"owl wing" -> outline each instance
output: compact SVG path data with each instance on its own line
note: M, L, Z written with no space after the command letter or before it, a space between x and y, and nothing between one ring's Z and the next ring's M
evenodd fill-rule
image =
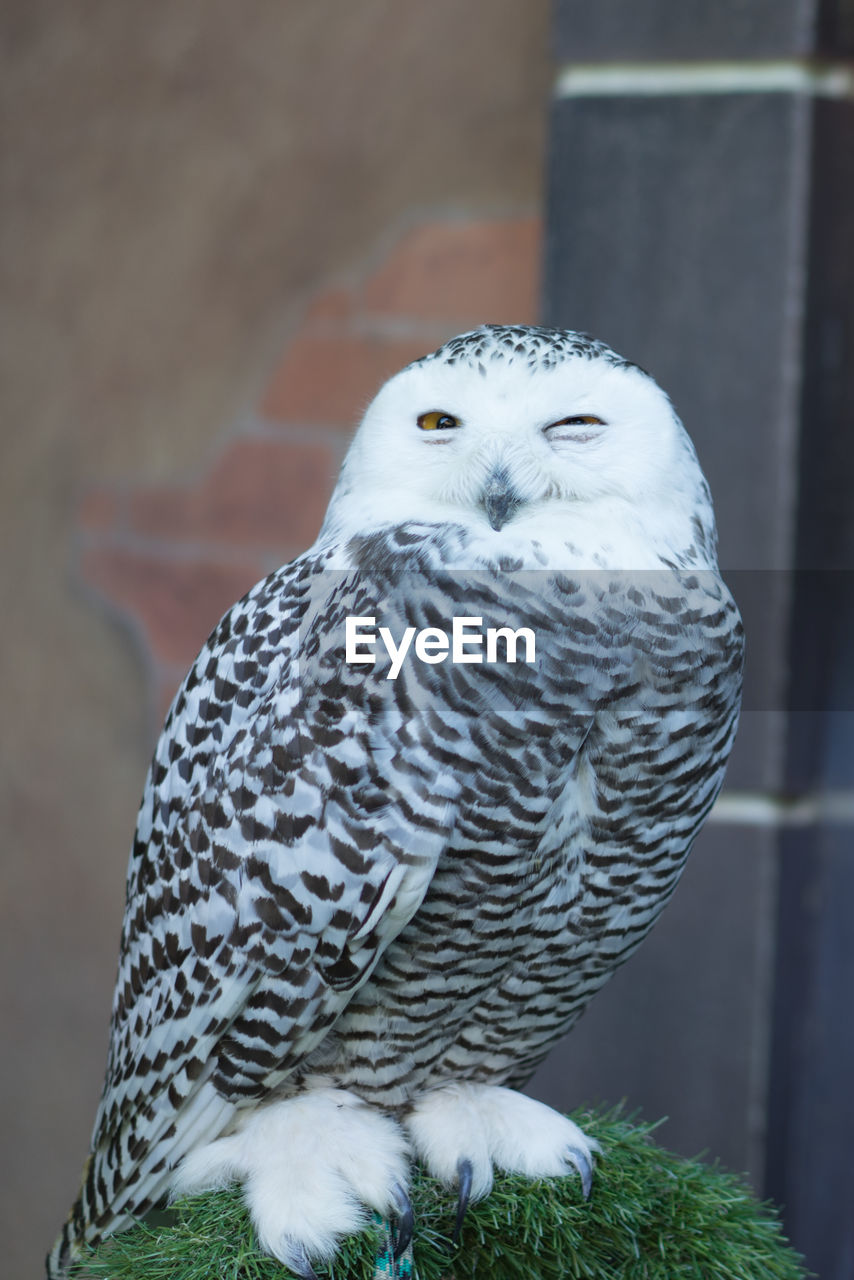
M298 561L268 578L227 614L202 651L177 698L157 747L142 803L130 871L107 1073L81 1196L72 1213L74 1238L94 1237L119 1228L165 1194L173 1167L192 1146L218 1136L242 1100L266 1096L318 1044L422 901L446 838L452 783L440 777L440 766L412 769L392 739L402 720L392 697L373 694L363 676L340 663L344 611L360 607L352 578L317 592L313 565Z

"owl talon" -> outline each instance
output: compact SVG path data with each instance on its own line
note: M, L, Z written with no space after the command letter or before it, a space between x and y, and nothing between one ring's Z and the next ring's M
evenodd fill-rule
M406 1191L402 1185L396 1184L392 1190L392 1200L398 1215L397 1231L393 1246L395 1257L399 1259L412 1241L414 1229L414 1217L411 1202Z
M313 1268L305 1252L302 1248L297 1248L288 1259L287 1264L291 1271L302 1280L320 1280Z
M452 1240L454 1244L458 1244L464 1219L468 1206L471 1194L473 1174L473 1167L471 1161L462 1158L457 1164L459 1187L455 1225Z
M583 1196L585 1200L589 1198L592 1186L593 1166L586 1153L579 1148L570 1146L567 1150L566 1160L577 1170L581 1180Z

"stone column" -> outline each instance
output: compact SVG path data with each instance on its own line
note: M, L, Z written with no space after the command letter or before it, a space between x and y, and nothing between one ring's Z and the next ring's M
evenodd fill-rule
M744 611L749 645L746 710L725 793L657 930L539 1075L540 1093L568 1105L582 1098L627 1096L648 1114L670 1114L661 1140L690 1153L705 1147L785 1204L789 1234L825 1280L851 1275L854 1241L850 1217L854 1079L854 634L851 582L854 568L854 65L854 5L813 0L653 0L641 6L629 0L557 0L555 15L557 74L551 128L544 283L545 322L591 331L649 370L667 389L694 440L717 504L722 567Z

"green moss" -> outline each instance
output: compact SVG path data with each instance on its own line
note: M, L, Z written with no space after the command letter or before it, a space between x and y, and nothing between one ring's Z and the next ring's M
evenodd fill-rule
M416 1225L414 1252L417 1280L470 1280L754 1280L801 1280L808 1274L784 1238L773 1207L758 1204L742 1178L697 1160L685 1160L661 1148L649 1137L654 1126L633 1123L617 1109L607 1112L578 1112L571 1117L602 1144L591 1199L584 1203L577 1177L536 1181L499 1175L489 1198L470 1208L458 1248L450 1243L455 1211L454 1197L425 1174L417 1173L411 1191ZM144 1223L105 1242L86 1264L86 1276L123 1280L283 1280L289 1274L280 1264L259 1254L238 1190L193 1197L177 1203L169 1225ZM379 1236L372 1228L343 1242L335 1262L317 1273L332 1280L372 1280Z

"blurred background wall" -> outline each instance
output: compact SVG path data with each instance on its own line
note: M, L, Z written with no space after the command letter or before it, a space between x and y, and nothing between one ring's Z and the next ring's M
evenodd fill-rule
M216 0L150 6L87 0L59 6L36 0L9 0L2 6L4 128L2 259L4 280L2 498L2 702L0 963L2 967L0 1216L4 1275L34 1276L76 1189L103 1076L127 854L164 692L144 633L106 592L95 597L83 562L98 514L95 493L188 484L208 470L259 408L283 353L316 295L375 266L405 231L426 219L535 215L540 207L550 69L547 1L479 0L402 4L389 0L258 0L249 7ZM367 379L358 380L342 420L319 424L309 405L298 406L291 442L322 442L326 455L308 461L316 522L347 433L384 374L375 352ZM164 662L185 666L207 632L212 569L188 600L186 576L159 593L155 574L139 587L166 630L200 610ZM285 555L312 542L317 526L295 520L293 484L282 507ZM414 334L422 352L432 347L440 324ZM221 610L243 590L238 567L226 599L212 599ZM531 251L528 296L534 298L537 252ZM219 540L225 567L242 560ZM185 546L170 561L190 564Z
M810 92L718 96L597 89L577 74L606 62L804 59L833 6L731 1L720 7L651 5L643 23L631 5L470 0L405 6L389 0L260 0L248 9L215 0L133 8L86 0L69 7L11 0L4 5L3 279L2 647L0 961L2 965L2 1233L10 1276L34 1273L76 1189L102 1078L127 852L150 750L172 690L215 620L259 575L312 542L351 428L384 376L453 333L483 320L548 321L592 329L661 378L695 438L717 500L726 565L781 574L803 529L820 526L798 485L807 324L802 303L819 242L838 244L834 261L851 262L839 218L814 231L813 203L840 207L851 177L840 163L850 118L832 111L834 135L813 114ZM559 1106L626 1096L650 1118L670 1115L661 1140L691 1155L703 1148L766 1186L770 1131L789 1135L773 1156L778 1195L798 1206L797 1168L811 1115L799 1020L823 1027L845 993L838 942L821 952L826 1007L817 1022L812 942L805 960L778 942L785 932L814 940L831 937L820 913L850 857L823 862L812 828L794 852L776 800L791 783L812 796L817 780L787 764L786 686L793 601L762 579L752 612L760 673L733 766L733 804L699 841L681 886L655 932L536 1077L531 1089ZM835 316L837 369L848 338L841 267L809 313ZM813 469L813 492L832 471L844 529L846 451ZM835 440L846 402L820 397L820 377L808 385ZM802 1206L790 1219L807 1247L817 1216ZM843 1204L846 1172L836 1154L829 1202ZM811 713L809 740L824 743L826 724ZM819 1036L815 1056L829 1063L835 1049ZM801 976L793 1007L786 963ZM810 1176L820 1186L824 1141Z

